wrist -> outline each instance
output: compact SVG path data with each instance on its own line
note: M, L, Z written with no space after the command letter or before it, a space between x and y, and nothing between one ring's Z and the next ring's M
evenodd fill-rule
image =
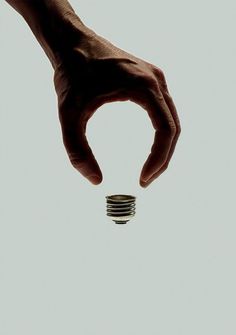
M75 46L82 45L86 45L86 41L94 34L88 27L87 28L74 12L68 11L59 15L53 14L51 18L46 20L47 22L37 27L35 35L48 57L52 64L54 68L64 55Z
M40 44L46 53L54 68L56 66L58 57L74 45L81 41L86 41L92 33L92 31L86 27L76 14L67 0L5 0L22 15Z

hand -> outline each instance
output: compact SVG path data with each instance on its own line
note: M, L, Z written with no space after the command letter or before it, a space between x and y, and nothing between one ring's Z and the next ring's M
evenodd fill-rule
M138 104L146 110L156 131L151 151L142 169L139 182L142 187L146 187L153 181L167 168L180 133L180 124L175 106L169 93L164 75L161 69L145 61L135 57L116 47L105 39L88 29L88 38L82 40L78 38L78 42L73 43L73 47L67 48L60 56L55 68L54 83L58 98L59 117L62 129L63 141L72 165L85 177L94 184L99 184L102 180L102 173L89 145L86 138L86 124L96 110L105 103L109 102L130 100ZM76 41L75 35L72 41Z

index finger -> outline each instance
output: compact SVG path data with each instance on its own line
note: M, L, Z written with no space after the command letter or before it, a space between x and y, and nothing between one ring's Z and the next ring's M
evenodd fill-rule
M143 166L140 177L140 185L144 187L152 177L155 174L160 170L165 163L168 158L168 155L172 147L174 138L176 133L176 124L171 112L157 83L151 88L142 93L136 101L147 111L153 125L155 132L154 141L149 155Z

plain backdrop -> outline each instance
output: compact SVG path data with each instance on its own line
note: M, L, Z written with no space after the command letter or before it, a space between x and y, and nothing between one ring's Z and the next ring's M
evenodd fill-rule
M0 335L78 335L144 335L236 335L236 228L235 199L236 90L235 1L186 1L149 1L72 0L71 4L86 25L119 47L163 69L181 121L182 131L168 170L146 189L140 187L138 181L142 166L150 151L154 134L154 130L146 112L130 101L103 105L88 123L87 136L103 172L104 180L99 186L93 186L71 166L63 145L57 113L57 102L53 84L53 68L23 18L3 0L0 5L0 208ZM117 193L137 195L137 215L126 225L117 225L106 217L104 196Z

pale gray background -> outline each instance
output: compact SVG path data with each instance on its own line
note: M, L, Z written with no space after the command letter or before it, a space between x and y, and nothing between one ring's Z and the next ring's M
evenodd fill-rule
M19 14L3 1L0 5L1 35L0 90L1 94L0 133L0 199L1 203L0 220L0 335L60 335L65 334L102 335L214 335L236 335L236 274L235 267L236 245L235 183L236 163L235 157L236 123L235 97L236 93L235 1L149 1L72 0L72 4L85 24L120 47L162 68L165 72L169 88L177 107L182 126L182 132L168 170L146 190L138 185L139 174L151 147L154 132L147 114L138 106L130 102L108 104L100 108L88 124L88 137L104 174L104 182L98 186L92 186L71 166L62 143L60 127L57 116L57 103L52 80L53 70L42 49ZM105 217L105 195L114 193L130 193L137 196L137 216L125 226L118 226Z

